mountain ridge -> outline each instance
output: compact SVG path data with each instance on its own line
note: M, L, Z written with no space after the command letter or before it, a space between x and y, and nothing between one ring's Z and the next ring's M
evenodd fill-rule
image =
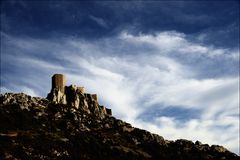
M68 104L59 104L44 98L36 97L32 97L23 93L16 94L12 93L6 93L0 95L0 151L2 159L117 159L161 159L165 160L176 159L182 160L193 159L223 159L234 160L240 158L236 154L232 153L223 147L216 145L209 146L208 144L202 144L198 140L194 143L190 141L181 139L174 141L166 140L162 137L144 130L133 127L130 124L118 119L111 115L94 114L97 112L88 112L82 107L77 108ZM94 101L87 99L88 107Z

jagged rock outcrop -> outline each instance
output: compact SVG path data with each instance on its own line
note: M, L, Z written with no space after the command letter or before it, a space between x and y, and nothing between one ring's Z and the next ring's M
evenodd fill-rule
M22 93L19 94L7 93L0 95L0 159L32 159L36 160L41 159L61 159L102 160L151 160L149 159L164 160L238 160L240 157L235 154L230 152L222 146L202 144L198 141L194 143L190 141L186 140L169 141L160 136L141 129L130 126L132 125L107 114L103 117L98 114L92 114L95 112L90 109L90 113L83 107L84 103L79 103L78 109L74 105L57 103L43 98L32 97ZM89 95L80 97L89 104Z
M102 106L98 103L98 99L96 94L92 94L86 93L84 87L80 87L75 85L66 86L66 79L64 75L60 74L54 74L52 77L52 88L49 94L48 93L47 99L58 104L66 104L73 107L77 108L77 109L81 107L83 110L89 113L96 114L100 117L104 118L103 117L108 114L108 115L112 115L111 109L106 108L105 106Z

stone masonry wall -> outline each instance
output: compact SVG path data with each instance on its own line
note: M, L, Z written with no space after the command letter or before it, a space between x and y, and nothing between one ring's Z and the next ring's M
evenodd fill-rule
M64 93L66 84L66 79L64 75L60 74L54 74L52 77L52 89L57 88L58 89L63 93Z

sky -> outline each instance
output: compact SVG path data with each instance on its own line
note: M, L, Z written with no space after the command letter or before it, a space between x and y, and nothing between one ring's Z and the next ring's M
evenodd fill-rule
M51 76L55 73L65 74L67 79L67 85L74 84L85 87L88 93L97 93L101 104L112 109L114 116L130 123L135 127L145 129L158 134L169 140L186 139L194 141L198 140L204 143L222 145L231 151L239 154L239 1L228 0L208 1L201 0L169 1L75 1L53 0L46 1L2 0L1 6L1 93L10 92L22 92L34 96L46 97L51 88Z

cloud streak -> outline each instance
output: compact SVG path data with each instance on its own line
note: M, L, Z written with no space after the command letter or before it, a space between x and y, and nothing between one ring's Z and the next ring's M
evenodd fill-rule
M94 21L100 26L104 28L108 28L108 25L104 19L90 15L89 18Z
M25 92L32 95L46 96L48 90L50 90L50 76L54 73L59 72L67 75L68 83L77 84L86 88L89 92L98 94L101 103L113 109L113 113L116 117L121 118L131 123L135 126L146 129L164 136L169 139L185 138L193 140L200 140L205 143L216 144L220 144L225 146L235 152L238 152L238 127L239 123L238 119L239 89L238 91L239 79L236 71L238 70L238 52L236 49L222 48L218 48L191 41L187 35L174 31L162 32L158 32L154 34L141 34L135 35L124 31L114 37L98 40L73 39L68 37L60 39L36 39L28 37L15 37L2 33L1 35L4 40L1 46L3 60L1 64L2 82L1 92L11 91L18 92ZM173 113L168 115L152 114L152 119L145 119L140 116L149 113L149 109L155 110L160 112L172 107L177 110L184 110L189 113L197 111L196 116L190 116L179 120L177 113ZM227 74L220 74L220 71L225 71ZM207 65L208 69L204 69ZM227 72L224 68L228 68ZM214 77L211 73L215 73Z

